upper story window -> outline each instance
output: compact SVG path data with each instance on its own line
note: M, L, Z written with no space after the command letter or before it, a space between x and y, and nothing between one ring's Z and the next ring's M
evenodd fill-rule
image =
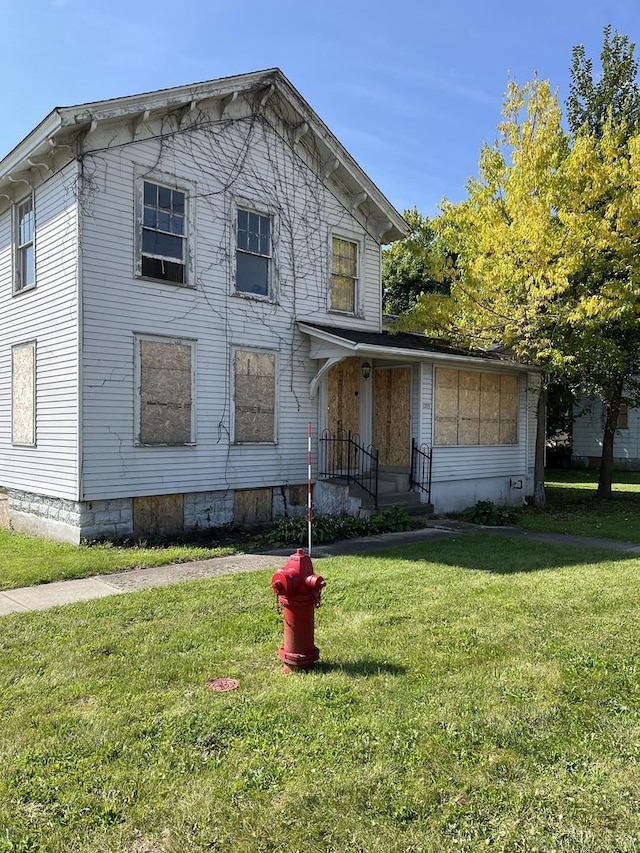
M332 236L331 274L330 303L330 310L354 314L356 313L358 272L358 243L338 237Z
M235 290L240 293L269 297L270 293L271 263L272 256L271 245L271 217L239 207L237 212L236 247L236 275Z
M15 256L14 291L17 292L35 286L35 218L33 194L31 194L25 199L16 205L14 225L15 233Z
M144 179L143 187L141 256L140 271L143 276L180 284L187 284L186 265L187 259L186 192Z

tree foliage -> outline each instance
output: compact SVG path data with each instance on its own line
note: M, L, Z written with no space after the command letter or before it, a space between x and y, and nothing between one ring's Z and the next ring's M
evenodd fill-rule
M638 65L635 56L635 45L624 35L612 31L608 25L604 30L603 47L601 53L601 75L599 80L594 80L593 61L586 56L584 45L575 46L572 53L571 80L569 94L566 105L568 123L574 135L584 130L596 136L601 135L609 118L616 124L626 124L632 134L638 129L640 122L640 91L637 84Z
M476 347L506 347L522 360L540 367L546 377L561 376L602 400L614 426L621 401L640 401L633 379L633 364L640 342L640 139L613 108L599 115L595 132L585 120L574 135L564 131L559 103L546 82L535 79L524 86L509 85L497 142L481 151L478 177L468 182L468 198L456 205L444 202L442 215L432 224L435 231L456 255L456 264L447 270L453 282L449 296L434 294L420 296L410 320L430 333ZM597 102L610 97L616 80L626 81L636 66L626 61L623 70L614 67L622 52L633 47L604 31L607 54L607 86L587 85L590 66L579 51L573 63L582 76L572 86L574 121L581 121L579 107L590 110L592 93ZM603 449L612 459L613 431ZM606 497L611 488L610 477L598 493ZM632 88L625 86L625 103L633 103ZM538 463L536 482L543 476Z
M393 244L383 251L382 262L383 303L385 313L395 315L404 314L412 310L421 293L448 293L449 283L436 275L436 259L439 249L436 235L428 219L415 208L404 211L404 217L410 227L410 231L406 238Z

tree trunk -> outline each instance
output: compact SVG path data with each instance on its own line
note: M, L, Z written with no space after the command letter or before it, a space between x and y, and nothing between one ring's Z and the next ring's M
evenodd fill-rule
M614 442L617 427L621 403L622 391L622 383L618 381L612 389L612 398L605 403L606 418L603 431L602 454L596 497L600 499L610 499L612 491Z
M535 507L544 508L546 501L545 486L544 488L545 473L544 469L545 461L546 431L546 412L548 391L546 382L543 376L537 403L537 419L534 476L534 493L533 500Z

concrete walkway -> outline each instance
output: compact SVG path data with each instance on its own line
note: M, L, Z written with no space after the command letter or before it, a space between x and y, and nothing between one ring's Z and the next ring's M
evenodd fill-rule
M0 592L0 616L18 612L46 609L50 607L83 601L197 579L282 566L293 551L288 548L261 554L243 554L127 571L94 577L49 583ZM481 532L527 540L548 542L578 547L582 549L596 548L632 555L640 554L640 546L632 543L559 534L541 533L508 527L481 527L463 522L443 521L430 521L427 527L413 531L358 538L312 548L312 560L338 555L363 554L380 549L434 540L472 532Z

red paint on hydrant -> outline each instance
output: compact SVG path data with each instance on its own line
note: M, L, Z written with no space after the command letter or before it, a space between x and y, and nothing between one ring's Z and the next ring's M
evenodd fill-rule
M288 560L284 567L273 574L271 584L284 615L284 641L279 650L279 658L284 662L284 672L312 669L319 656L319 651L314 642L314 611L320 604L321 591L327 584L321 576L314 574L311 558L302 549L298 549Z

